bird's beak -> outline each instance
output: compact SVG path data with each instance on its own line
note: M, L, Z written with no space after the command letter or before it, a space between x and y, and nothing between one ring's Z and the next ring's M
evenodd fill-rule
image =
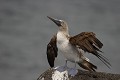
M47 17L54 22L57 26L61 26L61 21L58 20L48 16Z

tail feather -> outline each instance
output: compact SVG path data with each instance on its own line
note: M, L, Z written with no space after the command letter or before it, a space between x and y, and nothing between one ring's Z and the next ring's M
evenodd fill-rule
M106 57L101 54L98 53L93 55L97 56L109 69L111 66L111 65Z
M85 60L81 63L78 63L78 65L84 69L91 71L96 71L97 68L98 67L89 62Z

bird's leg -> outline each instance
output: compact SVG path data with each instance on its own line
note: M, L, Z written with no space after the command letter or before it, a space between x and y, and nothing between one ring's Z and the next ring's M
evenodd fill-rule
M76 60L75 62L74 69L76 69Z
M67 60L65 60L65 67L67 67Z
M57 70L62 72L63 71L64 71L68 69L67 64L67 58L65 61L65 65L63 66L58 67Z
M65 61L64 69L65 69L69 68L67 66L67 58Z
M73 69L72 67L69 71L69 73L71 76L75 76L78 72L78 70L76 68L76 64L77 62L75 60L75 64Z

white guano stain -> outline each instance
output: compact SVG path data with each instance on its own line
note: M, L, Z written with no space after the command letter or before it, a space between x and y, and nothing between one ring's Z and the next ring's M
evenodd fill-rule
M52 76L52 80L69 80L68 75L68 71L66 70L61 72L57 70L55 70Z
M52 80L69 80L69 76L68 78L69 74L71 76L75 76L78 72L79 71L73 68L66 67L66 68L63 66L59 66L61 67L55 67L54 70L55 70L52 75Z
M44 80L44 76L43 78L40 80Z

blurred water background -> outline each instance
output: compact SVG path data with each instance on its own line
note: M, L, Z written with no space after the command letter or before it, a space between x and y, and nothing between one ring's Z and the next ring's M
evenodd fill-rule
M112 65L111 69L108 69L100 60L95 57L91 55L87 55L94 64L98 66L98 71L104 72L115 73L120 73L120 54L119 52L120 48L120 0L0 0L0 80L36 80L40 74L49 68L49 67L46 56L46 46L53 34L57 32L57 26L45 16L51 16L60 19L66 20L68 23L70 30L70 34L73 35L77 34L83 31L91 31L95 32L98 38L103 42L104 46L102 49L104 53L103 53L109 60ZM65 63L64 58L60 53L58 57L55 62L55 66L62 65ZM72 67L75 65L70 63L69 62L69 66ZM77 68L82 69L78 67L77 65Z

